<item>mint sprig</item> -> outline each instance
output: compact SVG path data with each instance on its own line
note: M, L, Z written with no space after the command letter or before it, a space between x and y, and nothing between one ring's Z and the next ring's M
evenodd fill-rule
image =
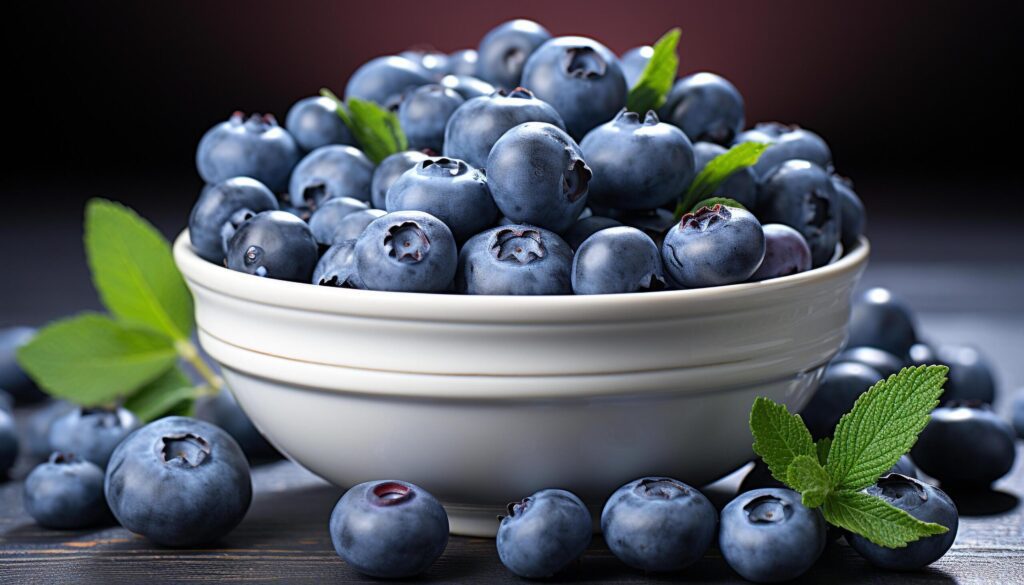
M334 101L338 115L349 129L366 155L377 164L392 154L408 149L408 142L396 115L373 102L352 97L344 102L328 89L321 89L320 94Z
M859 397L852 410L841 418L833 438L814 441L799 415L789 413L785 406L762 397L756 398L751 412L750 425L754 440L753 449L764 461L775 478L801 494L803 505L812 508L821 508L826 521L860 535L881 546L898 548L921 538L946 532L947 527L922 521L880 499L861 491L873 484L911 448L929 419L929 413L937 404L949 369L944 366L919 366L909 368L880 381Z
M757 163L762 153L768 148L769 144L753 142L745 142L736 145L709 161L691 183L687 191L677 206L675 216L678 221L685 213L692 211L697 203L712 196L715 190L734 173L743 168L750 167Z
M635 85L628 92L626 108L631 111L643 115L649 110L655 110L663 105L676 77L679 63L677 48L681 33L680 28L673 28L664 34L653 46L653 55L646 65Z

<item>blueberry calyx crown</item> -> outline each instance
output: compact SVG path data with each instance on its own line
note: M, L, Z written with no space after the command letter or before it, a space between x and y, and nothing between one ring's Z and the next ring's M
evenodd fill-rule
M438 158L428 158L420 163L418 171L421 175L441 177L454 177L465 174L468 170L467 164L461 160L444 157Z
M243 260L246 266L252 266L257 264L261 261L265 251L260 246L252 245L246 249Z
M668 478L648 478L639 481L634 490L640 496L653 499L663 499L667 500L686 496L690 494L690 490L685 485Z
M592 172L585 162L570 152L570 162L567 169L563 174L562 179L562 190L564 195L572 202L576 202L582 197L587 194L589 181L592 177Z
M384 238L384 247L389 257L393 258L400 262L414 263L419 262L430 252L430 241L426 233L416 222L408 221L391 226Z
M415 491L407 485L401 483L388 481L380 483L372 487L367 493L367 497L372 505L382 507L399 505L412 499L415 495Z
M831 205L829 198L818 190L814 189L808 193L807 202L807 221L808 225L819 228L823 227L828 221L831 215L830 211Z
M239 111L234 111L229 120L232 125L243 125L246 130L257 133L262 133L273 128L278 126L276 119L272 114L264 114L252 113L247 119L243 112Z
M326 182L320 180L315 180L305 186L302 190L302 198L308 207L315 209L328 195Z
M666 282L664 278L654 273L649 273L641 278L640 282L638 284L638 292L660 291L666 289Z
M754 524L762 524L779 523L785 521L792 513L792 509L788 503L778 497L770 495L761 495L748 502L743 508L749 521Z
M121 426L121 421L116 410L103 407L90 407L81 409L82 417L89 416L95 426L105 428L113 428Z
M506 506L507 516L498 516L499 520L506 518L514 518L518 516L522 516L530 506L532 502L532 497L527 497L517 502L511 502Z
M534 94L528 89L518 85L516 88L508 92L503 89L499 89L494 93L503 97L523 99L534 99Z
M870 486L865 490L868 494L879 497L892 503L897 502L903 502L904 506L898 506L906 510L913 509L928 500L929 496L923 485L912 478L898 473L889 473L879 478L874 485Z
M608 65L604 58L596 51L592 47L580 46L566 49L564 56L564 70L568 76L581 79L595 79L604 76L607 70Z
M680 221L680 229L691 229L701 231L707 231L717 224L731 219L732 214L727 207L720 204L716 204L712 207L702 207L697 211L684 214Z
M641 121L640 114L623 108L616 116L613 121L616 125L625 126L654 126L659 124L660 120L654 110L648 110Z
M163 436L161 440L162 444L161 455L164 463L175 464L194 468L199 466L207 460L211 453L210 443L204 438L193 433L178 433Z
M48 457L48 463L52 464L63 465L71 464L80 462L81 460L78 456L71 452L59 452L55 451Z
M492 248L492 252L499 261L514 262L524 265L546 256L546 248L543 241L543 235L536 229L510 227L498 231L495 237L495 242Z

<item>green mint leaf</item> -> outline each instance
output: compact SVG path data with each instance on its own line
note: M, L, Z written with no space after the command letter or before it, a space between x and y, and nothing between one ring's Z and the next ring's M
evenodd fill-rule
M104 304L114 316L126 321L144 325L177 340L189 339L194 327L194 318L192 298L174 262L169 243L151 224L123 205L102 199L93 199L87 203L85 218L85 246L94 284Z
M874 483L880 475L892 467L915 443L918 435L928 422L931 410L937 405L949 369L944 366L919 366L907 368L877 383L858 398L852 410L840 419L833 437L827 468L838 490L858 491Z
M350 98L344 103L328 89L321 89L321 95L335 101L338 114L357 140L363 151L371 160L378 164L390 155L408 149L408 142L396 115L373 102L356 98Z
M825 437L818 440L815 444L818 460L821 465L826 466L832 442L832 437Z
M802 456L814 457L816 453L814 444L810 433L800 417L789 413L785 406L763 397L757 397L754 402L750 417L750 426L754 439L753 449L764 461L775 479L788 484L788 468L796 458Z
M691 183L687 191L677 207L675 214L678 219L694 208L697 202L711 197L716 189L735 172L741 169L756 164L763 152L768 148L769 144L753 142L745 142L736 145L708 162Z
M825 518L829 523L860 535L880 546L892 548L899 548L918 539L947 532L949 528L933 523L923 522L879 498L857 491L842 491L832 493L827 497L822 509Z
M787 484L802 495L802 502L805 507L814 508L821 506L825 501L832 488L831 478L815 456L801 455L794 458L787 471Z
M131 395L141 387L159 377L175 364L177 357L173 341L159 332L114 320L104 315L88 313L53 323L38 332L34 339L18 350L18 361L27 373L50 394L86 406L106 404L120 397Z
M732 199L724 197L710 197L712 198L705 199L695 204L689 211L692 213L704 207L710 208L717 204L727 207L730 207L742 209L746 209L742 204Z
M677 48L681 33L680 28L673 28L663 35L653 47L653 54L633 88L629 92L626 106L628 110L644 115L648 110L656 110L663 104L676 78L679 61L677 53Z
M169 414L181 414L191 410L191 404L195 397L197 391L187 376L177 367L173 367L159 377L137 391L125 401L124 407L131 411L143 422L148 422Z

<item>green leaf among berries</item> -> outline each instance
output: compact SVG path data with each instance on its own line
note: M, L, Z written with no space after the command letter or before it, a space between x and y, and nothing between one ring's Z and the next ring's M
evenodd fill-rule
M830 494L824 503L822 510L827 522L863 536L877 545L892 548L899 548L922 538L947 532L949 528L933 523L923 522L903 511L876 497L857 491L841 491Z
M788 469L795 459L801 456L815 457L816 453L815 446L810 434L799 415L790 414L787 408L766 398L758 397L753 404L750 419L750 426L754 439L753 450L764 460L775 479L784 483L788 482Z
M816 457L801 455L793 459L788 469L786 483L802 494L802 503L809 508L815 508L820 506L824 503L832 488L831 479L825 469L818 461Z
M680 28L673 28L662 36L653 47L653 54L633 88L631 88L627 97L627 110L643 115L649 110L655 110L663 104L675 80L677 74L679 61L677 53L677 48L681 33Z
M365 154L377 164L392 154L408 149L408 141L395 114L373 102L352 97L344 102L327 89L321 89L321 95L335 101L338 115L353 134Z

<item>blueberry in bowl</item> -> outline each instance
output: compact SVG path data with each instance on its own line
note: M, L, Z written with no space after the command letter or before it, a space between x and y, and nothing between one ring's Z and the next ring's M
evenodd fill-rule
M276 119L271 115L252 114L248 119L240 112L235 112L228 120L215 126L206 132L199 143L196 155L196 164L200 175L207 184L214 184L234 177L245 176L258 180L275 192L283 190L287 185L288 178L299 159L300 151L292 136L277 124Z

